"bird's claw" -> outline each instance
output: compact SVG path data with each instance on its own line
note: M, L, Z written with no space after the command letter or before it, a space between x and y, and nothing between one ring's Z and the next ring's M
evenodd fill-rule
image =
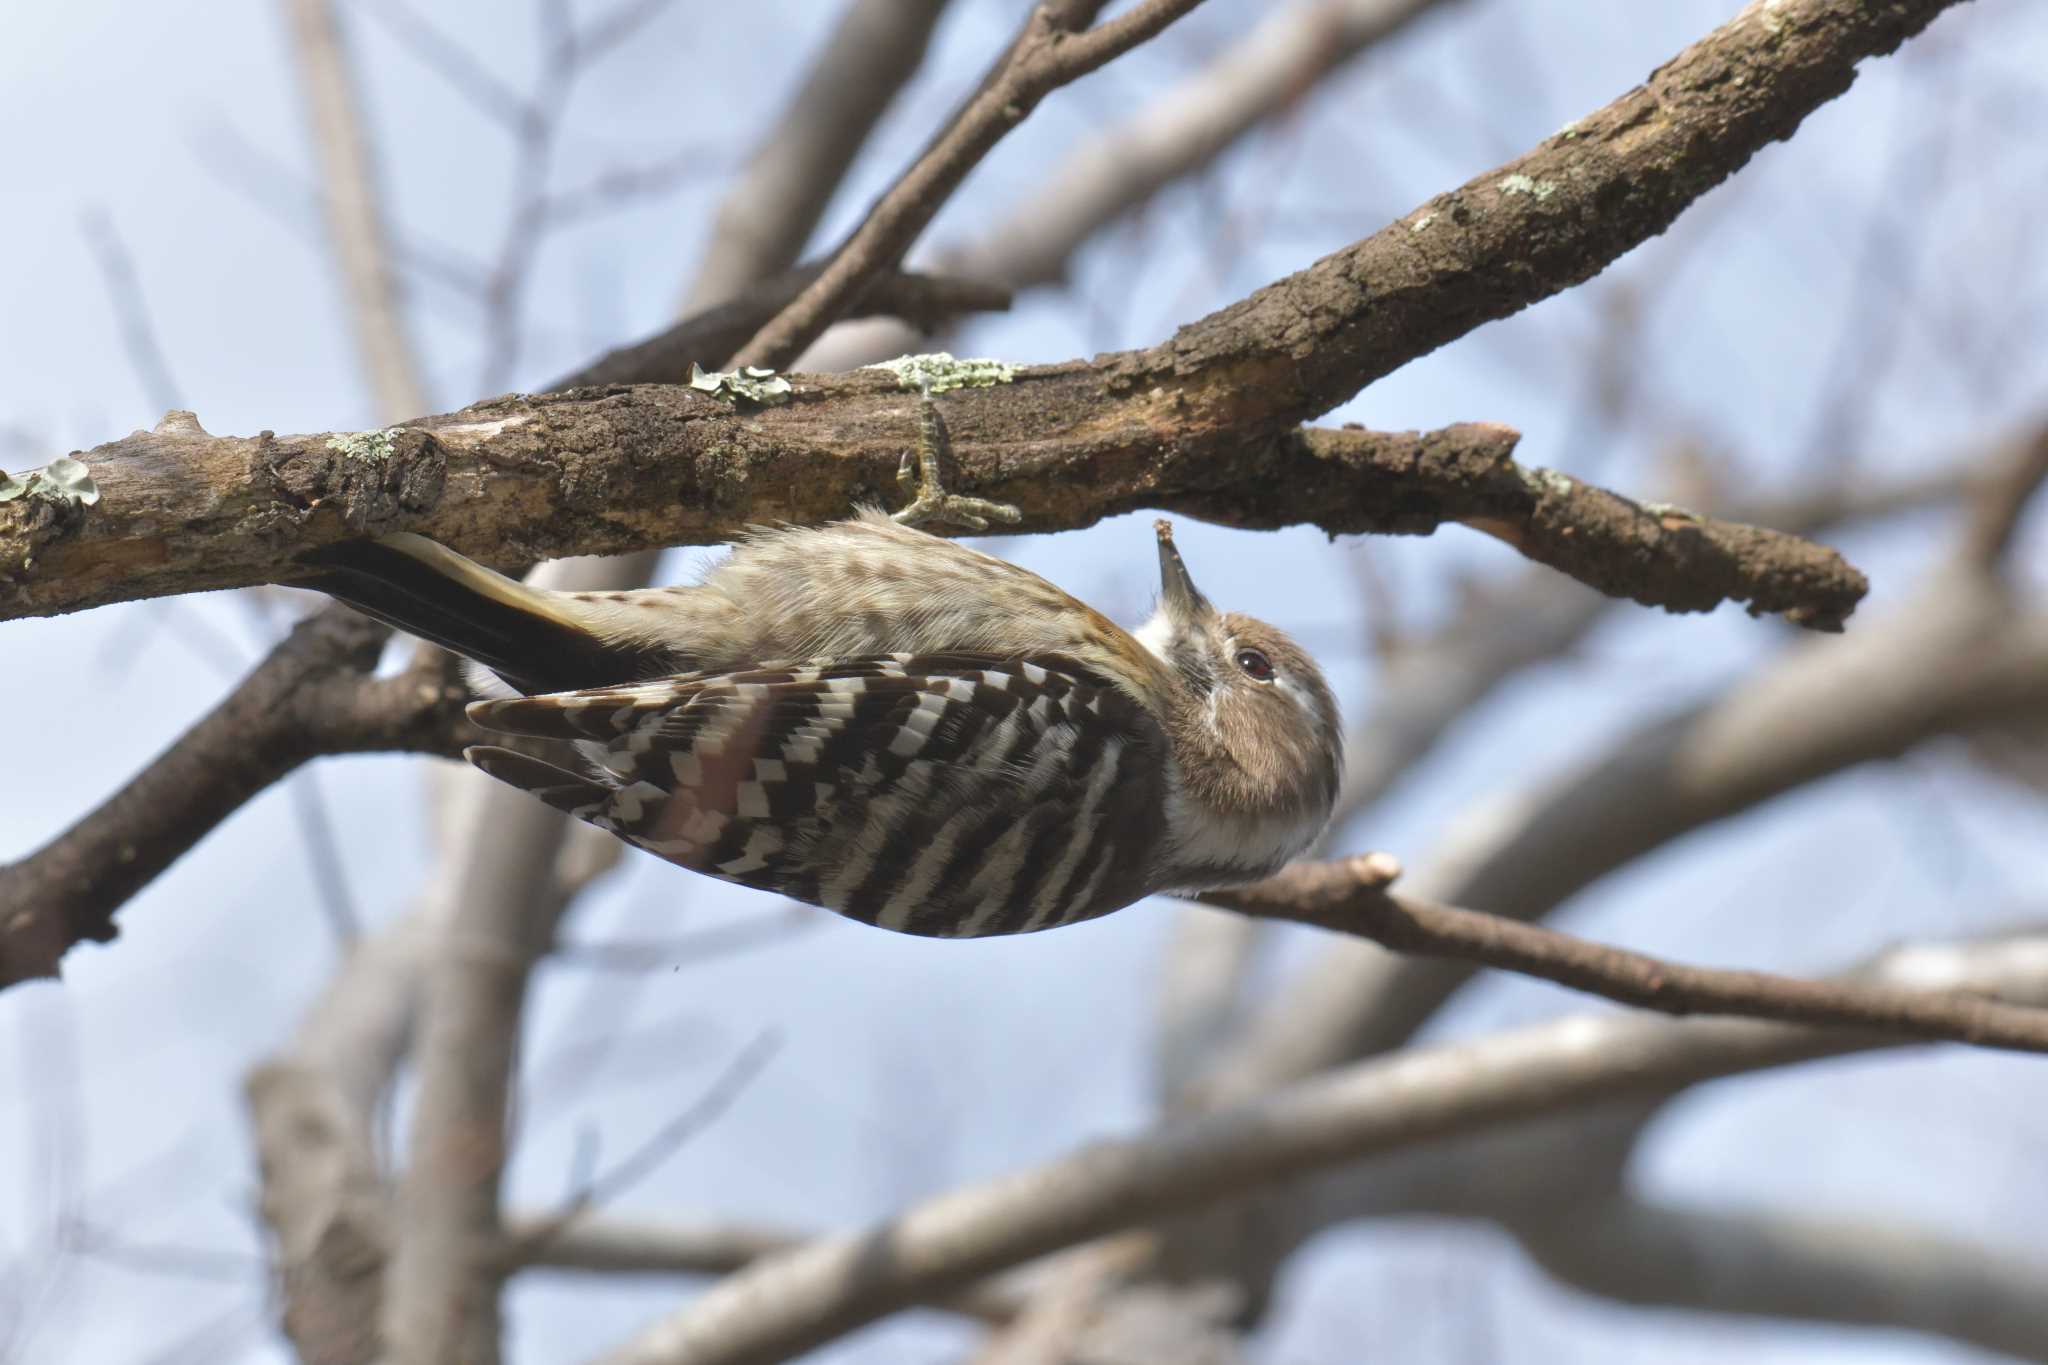
M953 493L945 489L940 464L940 451L944 441L943 426L928 395L920 394L920 433L916 452L904 451L897 472L897 482L909 504L892 514L892 519L903 526L917 527L933 522L961 526L974 531L986 530L992 520L1012 525L1022 520L1022 513L1015 505Z

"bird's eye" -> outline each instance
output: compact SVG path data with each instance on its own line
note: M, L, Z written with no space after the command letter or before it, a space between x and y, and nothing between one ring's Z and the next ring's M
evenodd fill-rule
M1235 654L1235 661L1242 671L1255 680L1263 682L1272 680L1275 670L1267 655L1257 649L1242 648Z

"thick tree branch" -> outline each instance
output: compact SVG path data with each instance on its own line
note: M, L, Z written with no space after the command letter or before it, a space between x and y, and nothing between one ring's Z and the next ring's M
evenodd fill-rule
M1856 0L1754 0L1734 18L1657 69L1645 84L1563 129L1530 152L1434 198L1380 232L1181 330L1172 346L1120 358L1129 382L1140 387L1201 376L1201 390L1272 387L1277 414L1303 421L1327 411L1394 369L1479 327L1585 281L1642 242L1663 232L1688 205L1733 174L1769 142L1789 137L1810 112L1849 89L1860 61L1890 52L1959 0L1915 0L1879 6Z
M1764 972L1707 968L1677 963L1494 915L1439 905L1389 889L1390 877L1399 870L1381 854L1295 865L1259 884L1203 894L1202 902L1253 916L1294 921L1371 941L1398 953L1464 962L1529 975L1629 1005L1674 1015L1729 1015L1799 1024L1863 1030L1928 1041L1955 1041L2028 1052L2048 1052L2048 1010L2006 1005L1982 997L1940 994L1788 977Z
M103 499L84 516L39 504L12 538L0 520L0 565L30 559L0 617L54 613L138 597L289 580L304 549L364 533L408 528L500 566L578 553L619 553L667 543L723 541L751 523L824 521L882 496L915 429L914 401L889 374L799 377L793 401L748 411L693 390L650 386L502 398L386 432L214 438L185 413L90 454ZM1700 610L1726 592L1821 628L1837 626L1867 585L1833 550L1778 533L1653 510L1511 460L1517 433L1492 424L1462 424L1431 433L1305 432L1271 443L1245 444L1239 411L1186 412L1174 392L1105 392L1098 369L1072 364L1029 369L1009 385L949 393L944 401L966 487L1019 504L1027 532L1077 528L1119 512L1154 506L1246 528L1311 523L1331 533L1425 533L1449 520L1479 523L1533 545L1551 565L1670 610Z
M783 1360L892 1312L1063 1246L1274 1184L1307 1171L1589 1103L1659 1093L1701 1081L1873 1045L1867 1036L1734 1020L1669 1021L1634 1014L1568 1018L1470 1042L1418 1048L1329 1072L1227 1110L1162 1126L1138 1137L1100 1142L1054 1162L936 1197L862 1233L822 1239L798 1251L770 1258L727 1280L605 1357L606 1365L730 1365ZM1902 980L2040 1000L2048 943L2037 937L1962 949L1914 948L1895 955Z
M1889 49L1954 0L1925 0L1872 12L1846 0L1788 0L1750 9L1660 70L1649 83L1515 162L1433 202L1388 229L1185 329L1162 347L1107 358L1100 369L1070 365L1034 371L1023 384L955 396L959 456L970 480L1026 506L1029 530L1077 523L1074 491L1030 497L1033 473L1108 479L1165 456L1222 452L1207 496L1187 503L1258 525L1257 491L1300 469L1306 439L1289 435L1293 422L1337 404L1403 361L1595 273L1849 82L1859 59ZM836 513L848 493L886 486L873 476L894 461L901 401L877 425L874 388L857 379L811 386L809 400L701 434L697 454L716 453L715 468L670 484L627 523L609 489L677 456L672 426L709 413L678 398L607 396L618 408L595 421L558 405L534 423L513 399L401 429L387 462L346 462L320 438L165 452L142 437L104 447L90 458L108 496L89 515L60 517L21 498L0 513L0 571L15 581L9 614L32 614L276 576L291 552L342 534L409 525L502 560L545 553L608 552L715 537L746 517L811 519L792 482L829 492ZM446 446L473 447L510 426L515 439L486 452L513 468L555 470L554 486L481 517L446 510ZM1853 570L1816 553L1784 567L1804 589L1790 609L1822 626L1838 621L1861 586ZM1682 517L1656 518L1657 536L1681 537L1692 564L1776 553L1741 536L1712 538ZM814 458L841 448L801 438L806 422L865 446L858 480L830 477L850 462ZM1386 509L1329 519L1333 529L1361 529L1401 518ZM1549 543L1525 511L1506 533L1535 546ZM1091 516L1137 504L1135 492L1089 510ZM220 568L195 573L197 538ZM1349 458L1338 438L1318 437L1330 457ZM1609 518L1632 527L1641 519L1618 507ZM488 493L492 479L455 485ZM1490 524L1484 508L1463 516Z
M290 1043L251 1070L243 1087L262 1179L261 1213L272 1234L283 1328L303 1365L366 1365L378 1357L379 1274L388 1247L390 1200L379 1174L372 1117L408 1042L420 986L450 909L429 892L421 907L354 946L307 1013Z

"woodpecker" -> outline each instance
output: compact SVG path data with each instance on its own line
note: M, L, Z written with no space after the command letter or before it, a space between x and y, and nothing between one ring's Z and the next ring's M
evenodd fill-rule
M1340 780L1341 746L1337 705L1312 658L1277 628L1215 607L1197 590L1163 520L1156 524L1162 591L1151 619L1130 633L1030 571L864 508L849 519L818 527L754 530L694 585L593 593L536 590L411 533L327 547L308 585L478 662L523 695L472 703L467 713L480 728L519 738L521 749L482 744L464 752L481 770L655 855L700 873L811 903L886 929L943 938L1031 932L1100 916L1156 892L1188 892L1261 879L1306 849L1326 824ZM918 509L968 517L993 506L930 492Z

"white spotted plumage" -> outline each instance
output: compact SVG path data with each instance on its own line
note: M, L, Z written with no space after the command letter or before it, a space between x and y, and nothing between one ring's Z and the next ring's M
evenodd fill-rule
M1117 859L1156 843L1165 793L1118 784L1126 751L1145 755L1154 774L1166 737L1144 709L1070 659L1023 661L984 655L901 655L672 679L661 685L479 702L472 713L486 729L574 744L592 761L585 775L512 750L479 751L478 764L565 810L673 862L744 885L790 894L889 928L947 936L1018 932L1101 914L1143 894L1135 862L1120 876ZM1112 788L1137 803L1133 816L1116 823L1103 818Z

